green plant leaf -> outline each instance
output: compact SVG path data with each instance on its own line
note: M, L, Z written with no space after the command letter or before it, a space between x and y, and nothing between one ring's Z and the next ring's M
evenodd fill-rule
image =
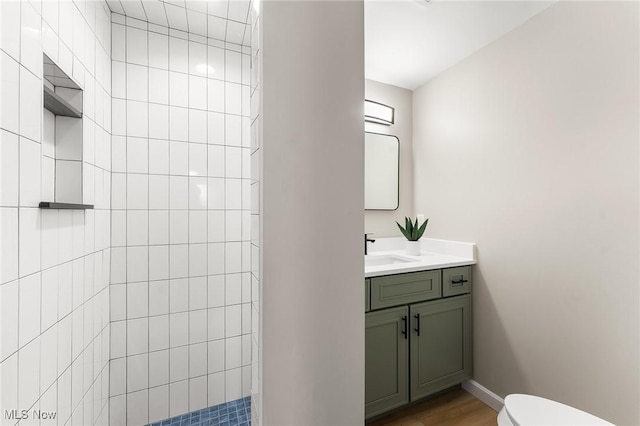
M396 223L401 232L405 237L405 238L410 239L408 233L406 229L404 228L396 221Z
M428 222L429 219L427 218L423 224L419 227L418 231L417 240L419 240L423 235L426 229Z

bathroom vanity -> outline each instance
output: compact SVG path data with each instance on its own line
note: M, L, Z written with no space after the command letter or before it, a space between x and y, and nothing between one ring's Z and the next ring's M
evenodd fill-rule
M365 259L365 417L370 418L460 383L472 376L472 349L471 294L472 288L471 265L476 263L474 245L438 240L422 240L422 256L406 256L393 239L378 240L381 250L373 251Z

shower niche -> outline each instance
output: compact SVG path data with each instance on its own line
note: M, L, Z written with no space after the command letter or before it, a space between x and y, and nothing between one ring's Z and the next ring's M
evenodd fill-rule
M42 150L42 194L43 200L40 204L40 208L71 209L92 209L92 205L83 204L83 91L70 77L47 56L43 54L43 127Z

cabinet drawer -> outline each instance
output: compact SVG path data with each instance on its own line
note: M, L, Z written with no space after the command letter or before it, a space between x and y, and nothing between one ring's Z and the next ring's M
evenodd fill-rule
M365 279L365 312L371 311L370 310L370 279Z
M443 278L442 276L443 297L451 296L469 293L471 292L471 266L463 266L454 268L444 269L442 272Z
M371 278L371 296L370 309L376 309L427 300L434 299L441 297L442 292L441 287L441 274L440 270L427 271L411 273L381 277Z

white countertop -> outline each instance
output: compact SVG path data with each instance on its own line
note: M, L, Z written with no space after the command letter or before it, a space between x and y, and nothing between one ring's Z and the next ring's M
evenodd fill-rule
M475 244L471 243L431 239L421 239L421 256L410 256L405 254L405 246L406 240L402 238L380 238L374 243L368 243L368 254L365 258L365 263L367 258L373 260L381 257L392 256L401 258L407 262L394 263L372 266L365 265L365 278L372 277L452 267L477 264Z

